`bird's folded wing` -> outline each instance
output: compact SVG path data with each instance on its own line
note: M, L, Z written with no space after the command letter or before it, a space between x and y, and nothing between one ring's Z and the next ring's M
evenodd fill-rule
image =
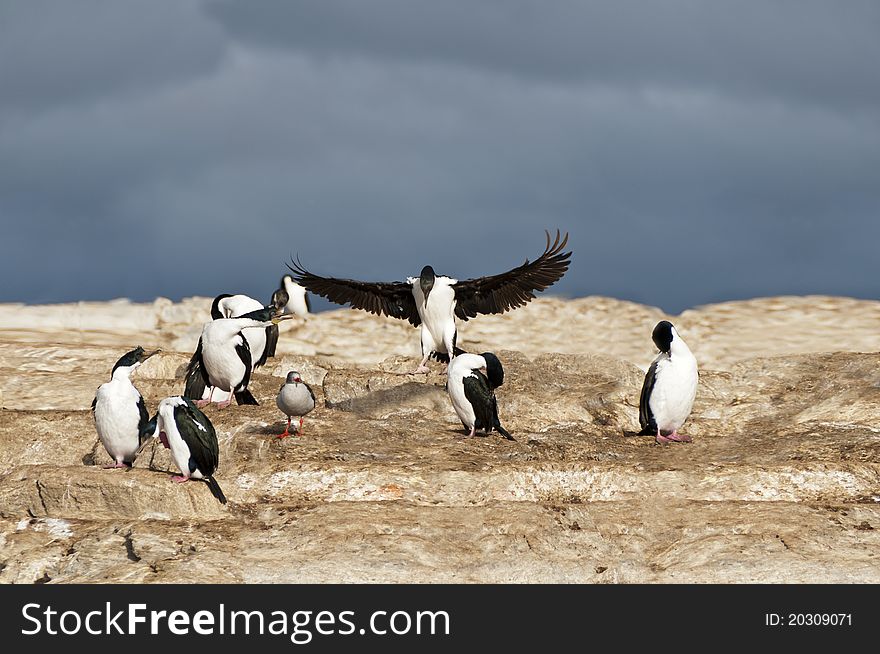
M463 379L464 392L465 396L472 406L475 416L475 426L478 428L488 429L492 427L493 423L493 402L494 396L489 387L488 381L484 375L477 370L475 373Z
M558 229L555 239L552 243L550 233L546 231L547 241L544 253L533 262L526 261L523 265L501 274L462 281L454 285L457 304L455 313L461 320L467 320L480 314L496 314L525 305L535 297L535 293L546 289L560 279L567 270L570 263L571 252L563 252L568 240L568 233L562 236Z
M656 382L657 368L657 359L650 366L646 374L643 384L640 396L639 411L639 419L642 430L655 429L655 421L649 403L650 397Z
M219 448L215 430L209 419L189 401L185 401L185 403L174 408L175 422L181 437L189 448L191 456L200 472L204 475L211 475L217 468L219 461Z
M185 387L184 396L193 399L201 399L206 387L210 384L202 359L202 339L200 338L196 349L188 364L185 377Z
M299 261L294 261L287 265L293 273L294 280L309 291L338 304L348 304L353 308L365 310L371 313L407 320L414 326L419 326L421 322L410 285L403 282L367 282L318 276L304 269Z

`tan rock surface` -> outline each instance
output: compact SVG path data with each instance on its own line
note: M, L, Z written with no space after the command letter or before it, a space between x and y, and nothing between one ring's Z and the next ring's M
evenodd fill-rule
M505 364L506 380L498 394L502 421L518 440L512 443L495 436L464 440L436 363L430 376L404 374L416 365L417 332L403 323L348 310L323 313L283 331L277 358L255 374L252 389L262 406L207 410L220 438L221 464L217 476L230 502L222 508L201 483L170 484L172 462L161 445L151 444L130 472L99 468L110 459L98 444L88 406L116 359L130 346L163 347L134 377L152 413L161 398L181 391L183 371L211 302L201 297L178 304L81 303L64 307L0 307L0 582L179 582L196 565L203 581L232 582L412 581L489 582L880 582L880 354L880 303L828 297L774 298L701 307L672 318L701 364L701 382L693 415L686 428L694 444L662 447L635 435L643 370L654 355L649 331L664 314L656 309L596 296L570 301L543 298L505 316L483 317L460 326L460 343L472 351L494 350ZM283 424L273 399L286 371L295 367L315 389L319 406L306 420L304 437L276 441Z

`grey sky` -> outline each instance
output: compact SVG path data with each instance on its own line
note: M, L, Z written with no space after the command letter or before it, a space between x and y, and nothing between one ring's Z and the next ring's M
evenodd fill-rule
M572 296L602 294L654 304L673 312L705 302L784 293L824 293L878 297L876 251L880 222L880 3L795 1L657 2L329 0L319 2L158 0L0 1L0 301L44 302L246 292L267 301L292 252L315 272L377 280L403 279L427 264L460 278L500 272L540 253L545 227L568 229L574 256L569 274L552 290Z

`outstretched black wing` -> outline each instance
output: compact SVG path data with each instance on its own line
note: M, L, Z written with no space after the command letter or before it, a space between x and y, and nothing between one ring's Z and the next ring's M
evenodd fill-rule
M202 341L200 337L197 348L188 365L185 378L185 384L184 397L198 400L201 399L207 386L209 385L209 379L202 360Z
M302 267L298 260L287 265L293 273L294 280L309 291L338 304L349 304L352 308L365 310L371 313L407 320L414 326L419 326L421 322L413 295L411 285L403 282L363 282L354 280L323 277L310 273Z
M216 471L219 461L219 447L214 427L208 418L190 401L185 398L185 403L174 408L174 419L180 435L190 450L189 473L197 469L205 476L210 476Z
M472 406L475 416L475 429L491 430L494 422L494 395L489 388L488 380L480 371L474 370L472 374L463 379L464 392L465 396Z
M460 319L467 320L481 314L496 314L525 305L535 297L535 293L546 289L560 279L567 270L570 263L571 252L563 252L568 240L568 233L563 238L558 229L555 239L552 243L550 233L546 232L547 243L544 253L533 262L526 261L523 265L501 274L463 281L455 284L454 289L457 303L455 313Z
M658 432L655 418L648 403L656 381L657 361L655 360L651 365L648 370L644 380L640 396L639 411L639 417L641 429L639 435L654 435Z

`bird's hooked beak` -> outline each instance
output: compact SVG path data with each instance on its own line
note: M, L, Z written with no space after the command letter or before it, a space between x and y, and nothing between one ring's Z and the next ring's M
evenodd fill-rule
M147 360L151 357L161 352L160 348L148 353L143 351L139 356L135 366L133 368L132 373L136 372L139 367Z
M162 352L160 348L155 350L148 353L143 354L140 359L140 363L142 363L151 357Z
M271 320L272 324L276 325L283 321L288 320L295 318L294 314L287 314L283 315L279 314L274 316Z
M296 384L302 383L302 379L300 376L296 376L293 380Z

